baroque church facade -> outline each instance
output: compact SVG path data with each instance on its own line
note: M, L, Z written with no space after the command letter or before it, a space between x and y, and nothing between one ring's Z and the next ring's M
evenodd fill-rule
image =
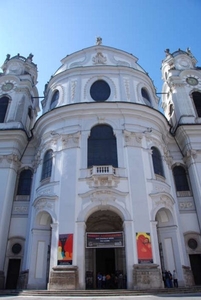
M121 272L124 279L124 288L132 289L139 288L163 287L162 273L166 270L177 271L179 286L201 284L201 138L201 68L196 66L197 62L190 50L178 50L172 53L167 49L162 65L163 86L161 95L164 114L159 109L159 99L152 81L145 70L138 64L136 57L121 50L102 45L101 39L97 39L97 45L79 51L67 56L61 60L61 65L45 86L41 117L37 118L39 110L39 96L37 88L37 67L31 54L26 58L20 55L12 57L7 55L0 76L0 174L1 182L0 201L0 289L78 289L97 288L97 273L118 277Z

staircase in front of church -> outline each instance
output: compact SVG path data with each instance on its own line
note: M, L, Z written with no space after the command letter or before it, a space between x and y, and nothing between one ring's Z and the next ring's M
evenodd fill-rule
M120 290L122 289L107 290L103 289L99 290L63 290L59 291L39 290L0 290L0 296L4 296L8 295L15 296L25 296L52 297L71 297L75 300L82 299L82 297L87 298L90 300L96 297L99 299L105 299L105 297L121 297L121 300L125 299L129 296L149 295L182 294L190 295L191 294L201 294L201 286L193 286L195 287L167 288L162 289L140 290Z

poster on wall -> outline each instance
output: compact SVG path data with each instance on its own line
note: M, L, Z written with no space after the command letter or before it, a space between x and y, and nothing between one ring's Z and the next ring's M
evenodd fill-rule
M137 247L138 259L138 263L140 264L153 263L152 248L150 236L150 233L141 232L137 232L136 235Z
M86 233L86 247L89 248L109 248L120 247L124 247L124 245L123 232L109 232L103 233L103 232L101 233Z
M72 265L73 255L73 234L61 234L59 235L58 252L58 265Z

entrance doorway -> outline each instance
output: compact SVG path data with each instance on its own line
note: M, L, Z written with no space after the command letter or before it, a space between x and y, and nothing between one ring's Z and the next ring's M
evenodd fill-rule
M20 267L21 260L19 259L9 259L9 262L7 276L6 285L6 289L15 289L17 288L17 284L19 275Z
M201 254L192 254L194 255L189 255L191 267L193 273L195 284L196 285L201 285Z
M114 274L115 272L115 249L113 248L100 248L96 249L96 269L97 273L99 272L102 274Z
M120 272L123 274L125 283L124 285L126 289L126 257L125 246L121 247L118 247L114 245L111 245L111 248L86 247L85 252L85 263L86 285L86 289L97 288L97 275L99 272L103 275L112 274L115 276ZM116 213L112 211L105 209L107 210L99 210L90 215L86 222L86 233L110 233L108 234L114 233L123 232L123 222L120 216ZM110 285L110 288L115 288Z

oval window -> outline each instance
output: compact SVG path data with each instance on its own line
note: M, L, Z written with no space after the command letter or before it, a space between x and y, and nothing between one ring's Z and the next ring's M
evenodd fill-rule
M110 87L107 82L106 82L103 80L96 80L92 85L90 89L90 94L93 100L97 101L98 102L102 102L107 100L110 96L111 92Z

